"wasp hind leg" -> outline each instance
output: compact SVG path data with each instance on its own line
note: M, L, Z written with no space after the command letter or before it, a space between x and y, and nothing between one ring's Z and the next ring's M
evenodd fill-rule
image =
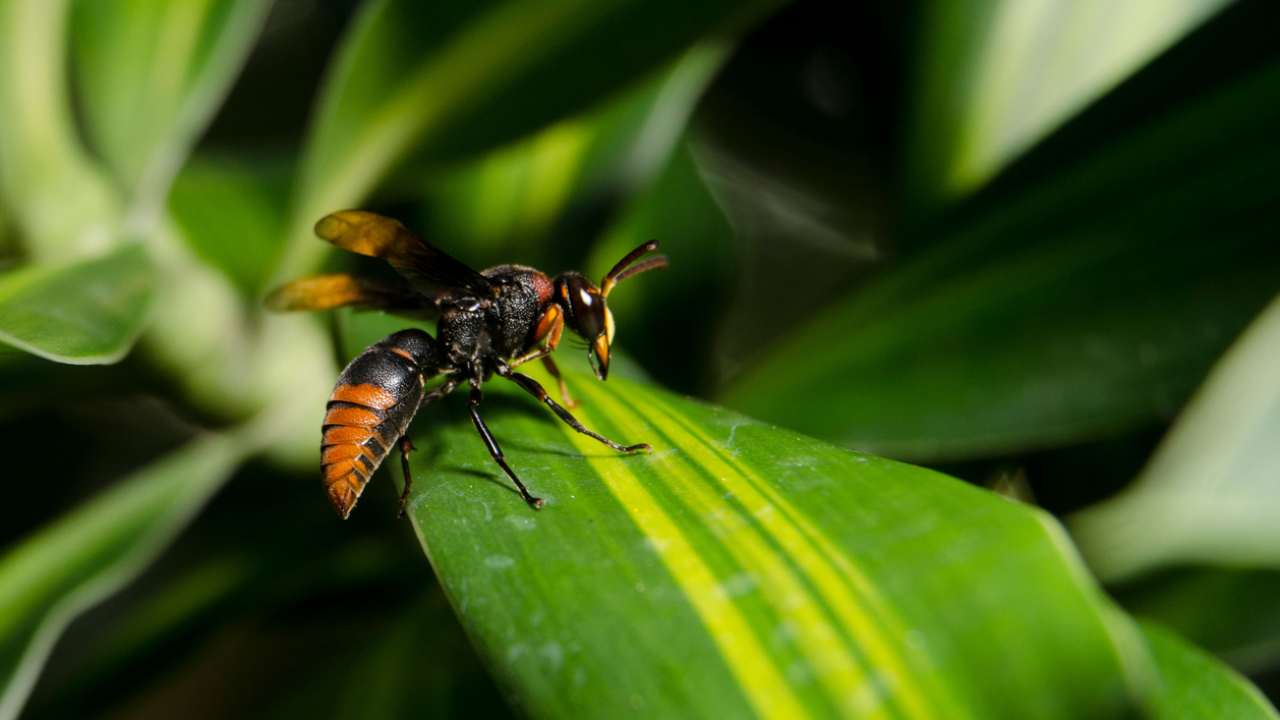
M412 478L410 466L408 459L408 454L415 449L414 445L409 437L406 435L400 438L399 442L403 479L403 488L398 503L397 519L403 517L412 486Z
M646 452L651 451L651 446L646 443L642 443L631 445L623 445L605 437L585 427L567 410L553 400L536 380L517 372L511 372L504 376L513 381L541 402L545 404L563 421L578 432L594 439L619 452L627 453Z
M543 500L530 494L526 487L507 463L503 452L497 441L479 414L478 408L482 398L482 393L478 386L473 385L470 392L469 401L470 412L474 425L481 436L491 456L516 486L522 497L532 508L537 509L542 508Z

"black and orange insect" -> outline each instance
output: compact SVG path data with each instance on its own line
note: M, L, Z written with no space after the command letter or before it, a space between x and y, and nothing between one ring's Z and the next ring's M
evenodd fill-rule
M322 475L329 499L344 519L348 516L373 473L395 445L399 445L405 484L399 501L402 513L412 484L407 455L413 448L406 431L420 408L447 395L463 382L470 384L469 407L472 420L490 454L532 508L541 508L542 500L532 495L507 462L500 446L479 413L483 383L495 374L512 381L543 403L572 428L624 454L650 450L649 444L621 445L585 427L535 380L514 369L538 358L557 381L564 405L575 406L551 354L558 347L565 326L588 342L587 356L600 381L607 378L615 322L605 300L619 282L637 274L668 265L665 256L642 257L658 249L654 240L639 246L615 265L597 286L578 272L564 272L553 278L531 267L508 263L477 272L416 236L396 220L365 211L351 210L332 213L316 223L315 234L345 250L386 260L400 275L399 283L378 282L348 274L327 274L300 279L276 289L267 299L268 307L280 311L329 309L344 306L388 311L413 316L438 316L437 336L416 328L396 332L361 353L343 369L328 403L322 431ZM429 391L426 384L438 375L444 380Z

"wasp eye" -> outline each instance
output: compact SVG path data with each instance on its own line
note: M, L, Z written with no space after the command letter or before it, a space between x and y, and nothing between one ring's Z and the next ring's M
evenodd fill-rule
M590 282L581 277L570 277L562 288L569 314L567 319L572 330L584 338L592 340L605 331L607 306L604 298Z

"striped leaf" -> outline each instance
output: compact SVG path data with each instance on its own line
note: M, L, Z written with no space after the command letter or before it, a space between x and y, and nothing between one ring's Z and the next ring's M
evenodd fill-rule
M547 505L537 513L524 504L488 456L468 419L463 399L455 396L422 411L413 432L415 485L409 506L414 528L465 626L517 706L534 716L605 717L624 709L647 717L819 716L976 718L1103 717L1124 713L1145 667L1134 635L1115 622L1055 522L1033 510L924 469L854 453L621 378L602 384L580 372L581 360L565 358L584 423L621 441L653 443L653 454L623 457L574 432L500 378L489 382L482 410L515 468ZM404 323L374 316L354 316L348 351ZM368 498L356 512L392 512Z

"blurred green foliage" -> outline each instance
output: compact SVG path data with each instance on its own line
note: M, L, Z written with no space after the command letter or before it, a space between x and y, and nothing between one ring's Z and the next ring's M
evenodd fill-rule
M1273 508L1280 487L1275 362L1280 256L1277 243L1280 10L1263 0L1107 3L1102 0L872 3L839 9L816 2L463 2L251 0L7 0L0 5L0 429L17 458L0 524L0 716L229 716L584 715L629 708L669 714L1051 716L1083 707L1164 717L1271 717L1280 644ZM518 262L600 276L625 250L657 237L673 262L611 295L621 355L608 385L596 386L568 341L560 354L589 425L660 446L654 457L617 460L572 436L527 399L495 386L485 407L511 455L552 501L534 516L499 482L458 405L446 400L418 421L411 524L392 522L395 472L382 471L350 523L334 522L315 479L321 410L339 368L359 347L411 322L381 315L272 316L259 303L272 284L323 267L387 273L379 264L331 254L309 231L320 214L358 205L393 214L472 266ZM929 463L978 485L1016 486L1035 511L926 470L847 452L836 445ZM657 386L721 402L744 416L667 394Z

